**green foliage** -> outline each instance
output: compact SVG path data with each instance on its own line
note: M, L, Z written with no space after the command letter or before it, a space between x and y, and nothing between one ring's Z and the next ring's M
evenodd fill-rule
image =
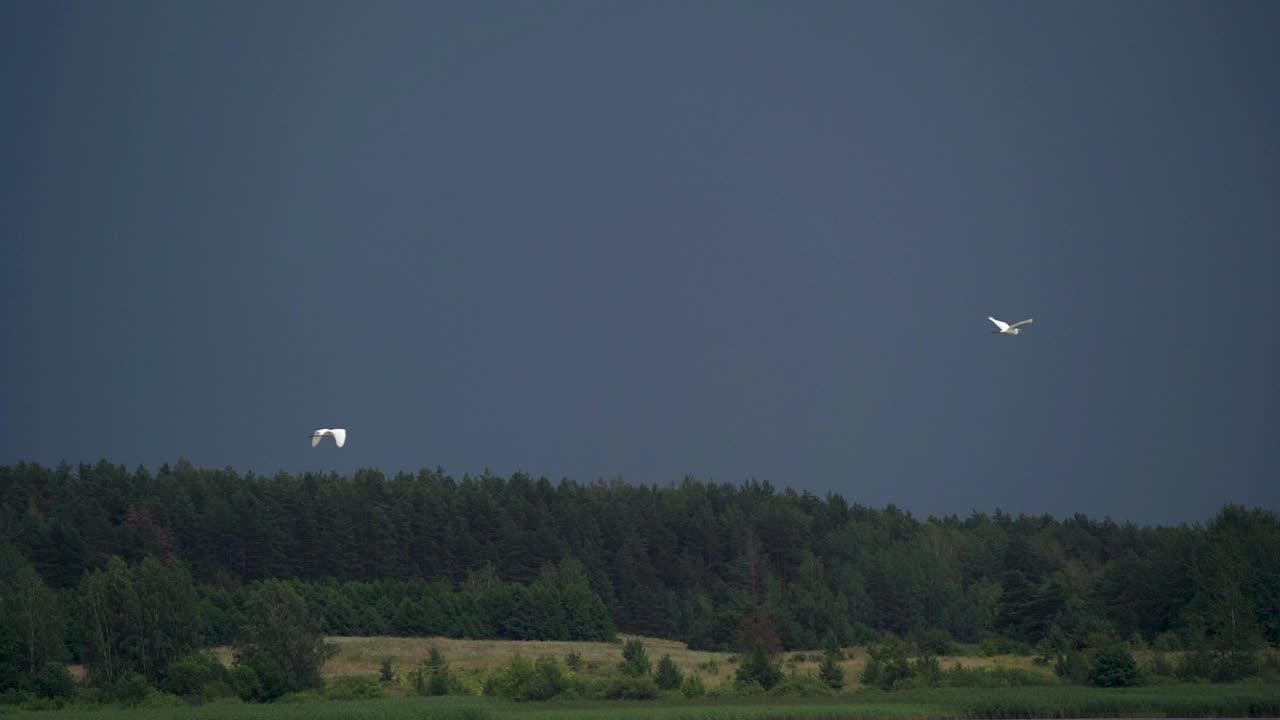
M921 652L929 655L943 657L952 654L954 650L951 636L946 630L939 628L931 628L918 633L913 640Z
M201 702L234 694L231 684L231 675L225 666L212 654L200 652L187 655L173 662L170 666L168 675L159 688L168 693Z
M391 657L384 657L380 663L379 676L379 682L388 684L395 683L397 677Z
M1126 646L1117 643L1102 647L1097 651L1090 668L1089 683L1098 687L1130 687L1138 684L1138 674L1136 662Z
M664 654L658 664L654 676L655 682L660 689L665 690L673 690L679 688L683 680L682 674L669 654Z
M435 696L447 695L457 690L457 681L450 671L448 663L439 647L433 643L428 647L428 657L412 669L409 674L409 679L412 687L418 695Z
M268 581L254 589L246 603L247 622L234 649L236 665L254 669L260 684L257 699L270 700L288 693L322 686L321 668L332 652L319 633L315 631L304 600L289 584L278 581Z
M242 700L247 701L265 699L262 682L254 668L242 665L234 667L229 670L230 683L236 696Z
M526 684L530 682L536 671L532 662L518 653L502 667L495 671L491 672L485 682L483 690L485 695L491 695L514 699L519 698Z
M1241 677L1253 672L1249 654L1280 638L1280 520L1274 512L1226 506L1208 524L1152 529L1075 516L1061 520L997 513L919 520L897 508L873 509L753 482L738 485L690 480L668 487L549 481L524 475L451 477L431 470L391 477L366 469L349 476L281 473L268 477L178 463L152 472L102 463L72 466L0 465L0 691L26 682L47 661L83 660L91 682L109 685L129 671L162 683L169 664L198 647L233 643L248 620L246 604L263 578L284 578L305 600L318 633L582 640L614 638L618 629L686 640L692 648L748 651L758 639L771 651L815 648L829 631L843 644L877 641L882 633L910 634L926 653L940 656L944 649L923 638L933 632L968 644L999 635L984 648L993 655L1022 651L1057 632L1061 637L1042 658L1098 647L1089 637L1148 638L1156 650L1173 651L1209 644L1209 678ZM262 665L261 682L290 672Z
M576 650L572 650L566 654L565 661L566 666L571 670L576 672L582 668L583 664L581 656Z
M75 693L75 687L74 682L66 666L58 662L46 661L31 678L31 688L38 697L47 698L71 698Z
M380 684L371 677L359 676L348 676L335 679L324 686L324 698L328 700L351 700L374 699L383 697L384 693Z
M779 696L818 697L827 696L832 693L831 687L818 677L810 673L802 673L792 672L787 674L768 691L768 695Z
M763 642L758 642L752 651L737 669L735 676L735 685L740 688L751 685L758 685L766 691L771 689L782 680L783 674L781 670L773 661Z
M167 675L170 664L195 648L199 640L198 608L195 590L191 577L179 563L165 562L149 557L132 567L113 555L104 569L87 574L80 584L81 622L84 635L83 658L90 681L109 685L134 672L151 681L158 681Z
M534 672L524 683L520 688L517 699L532 701L541 701L553 698L565 691L568 685L563 669L558 659L550 656L544 656L537 659L534 663Z
M644 700L656 698L659 694L659 690L653 679L647 676L629 675L620 675L610 679L605 690L605 698L612 700Z
M868 660L860 679L864 685L876 687L888 691L912 677L909 647L895 638L890 637L880 644L868 647Z
M623 660L620 666L620 671L625 675L636 677L645 677L649 675L651 670L651 664L642 641L633 639L626 642L623 649Z
M1079 650L1071 650L1059 656L1055 661L1054 672L1060 678L1068 682L1076 684L1083 684L1088 681L1091 670L1091 665L1087 656Z
M1056 684L1054 679L1043 674L1021 668L987 667L966 668L957 663L942 673L941 684L948 687L968 687L985 688L1043 686Z
M144 677L138 673L124 673L106 688L106 698L125 706L130 707L139 705L147 699L150 689Z
M700 676L696 674L688 674L683 680L680 686L681 694L686 698L691 699L701 697L706 694L705 686Z
M826 686L834 690L839 690L844 686L845 678L844 671L840 663L840 654L838 650L829 649L823 654L823 659L819 667L819 677Z

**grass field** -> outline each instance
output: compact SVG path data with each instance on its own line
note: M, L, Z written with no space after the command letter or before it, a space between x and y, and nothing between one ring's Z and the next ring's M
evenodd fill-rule
M1115 717L1280 717L1280 684L1251 683L1234 685L1178 684L1112 690L1074 686L978 688L930 688L885 692L861 688L857 680L867 661L865 650L854 648L843 663L848 685L843 694L833 698L752 697L726 696L687 700L671 697L646 702L560 701L521 703L490 697L454 696L430 699L408 695L402 686L388 688L389 697L377 700L286 702L264 705L218 702L195 707L183 705L126 709L113 706L89 706L14 715L51 720L90 718L96 720L370 720L587 720L595 718L610 720L784 720L788 718L990 718ZM572 651L581 656L584 674L608 674L621 660L621 643L480 641L439 638L333 637L338 653L324 667L327 679L356 676L376 677L384 658L389 658L402 680L433 643L442 649L454 672L472 678L472 687L479 687L479 678L519 654L531 659L546 655L562 659ZM738 662L730 653L692 651L679 642L641 637L653 662L668 653L684 673L700 675L709 690L732 683ZM1003 656L992 658L969 655L941 659L944 666L1019 668L1051 676L1051 671L1026 657ZM816 672L820 653L787 653L781 657L784 671ZM229 663L230 651L218 648L217 653Z
M338 654L325 664L324 673L326 679L357 675L376 676L384 658L390 658L400 676L426 657L431 643L440 647L455 673L478 673L499 667L518 653L531 660L547 654L563 661L570 652L577 652L588 670L614 668L622 659L622 643L593 642L467 640L439 638L360 637L330 637L328 641L338 646ZM683 642L623 634L621 640L638 639L643 642L651 660L655 665L662 655L669 654L683 674L699 674L708 690L732 683L737 666L733 653L689 650ZM1048 668L1035 666L1030 657L994 657L963 656L942 658L941 663L948 668L957 662L965 667L994 667L1019 668L1053 676ZM782 670L816 673L822 656L819 652L783 654ZM868 658L864 648L849 648L843 666L847 683L854 689ZM228 665L232 659L229 649L219 649L218 653Z
M970 689L966 688L908 690L889 693L866 691L824 700L765 697L708 699L692 701L520 703L481 697L408 698L259 705L216 703L201 706L125 709L103 707L16 714L21 717L67 720L87 718L101 720L347 720L633 720L785 720L789 718L949 718L1152 717L1280 717L1280 686L1256 684L1226 685L1192 685L1186 684L1113 690L1079 687Z

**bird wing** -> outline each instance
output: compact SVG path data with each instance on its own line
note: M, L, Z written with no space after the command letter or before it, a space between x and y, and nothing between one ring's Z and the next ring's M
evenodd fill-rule
M1015 323L1009 326L1011 328L1015 328L1019 327L1023 325L1027 325L1032 324L1034 318L1028 318L1028 319Z
M318 433L312 435L311 441L312 447L316 447L319 443L323 436Z
M992 317L987 318L996 325L999 329L1002 332L1010 328L1009 324L999 320Z
M340 448L344 445L346 438L346 429L334 429L330 432L334 436L336 446Z

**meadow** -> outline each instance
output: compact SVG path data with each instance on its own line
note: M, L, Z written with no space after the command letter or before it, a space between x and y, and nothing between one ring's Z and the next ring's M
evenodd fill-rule
M791 718L897 718L1272 717L1280 716L1280 687L1260 684L1210 685L1181 684L1109 690L1071 686L1047 688L933 688L890 692L862 691L835 698L708 698L695 701L667 699L643 702L554 701L545 703L522 703L483 697L391 698L372 700L282 703L263 705L218 702L199 706L171 706L124 709L107 707L73 708L35 713L19 712L16 716L60 720L87 718L98 720L146 720L168 718L183 720L591 720L785 720Z
M1020 669L1041 674L1052 684L1040 687L950 688L919 688L886 692L860 686L857 679L868 659L864 648L848 648L843 665L847 680L846 690L832 697L744 696L728 694L739 659L730 653L690 651L680 642L641 637L652 660L668 653L684 673L701 676L710 696L689 700L673 694L651 701L554 700L547 702L516 702L500 698L471 696L418 697L406 688L405 672L426 656L432 643L443 651L452 669L478 687L478 678L519 654L527 658L579 656L583 673L610 673L621 659L621 644L588 642L502 641L376 637L332 637L337 653L325 666L326 681L355 677L375 678L388 657L401 681L383 685L387 698L358 700L322 700L301 696L270 704L246 704L235 701L219 701L193 707L164 695L136 708L102 705L69 707L36 712L0 710L0 714L55 720L143 720L167 718L182 720L431 720L648 720L781 720L789 718L985 718L1128 717L1280 717L1280 685L1258 682L1233 684L1177 683L1111 690L1055 683L1048 667L1035 665L1031 657L961 655L944 658L944 666ZM785 672L813 673L819 659L816 653L784 653L780 660ZM217 654L229 661L229 649L219 648Z

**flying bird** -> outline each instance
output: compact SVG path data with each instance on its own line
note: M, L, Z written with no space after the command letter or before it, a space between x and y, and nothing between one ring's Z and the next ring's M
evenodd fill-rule
M998 327L998 331L993 331L993 334L1003 334L1016 335L1021 332L1021 326L1032 324L1034 318L1029 318L1016 323L1010 324L992 317L987 318Z
M340 448L344 445L346 438L346 430L341 428L330 429L326 428L322 428L313 432L311 436L312 447L317 446L325 436L330 436L334 438L336 446Z

